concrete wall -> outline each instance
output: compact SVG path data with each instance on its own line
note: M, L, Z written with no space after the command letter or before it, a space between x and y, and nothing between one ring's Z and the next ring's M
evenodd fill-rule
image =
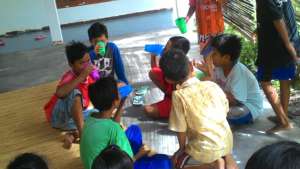
M59 17L61 24L65 24L91 20L110 17L123 15L132 13L168 8L172 8L174 4L174 0L117 0L109 2L101 3L68 8L63 8L58 10ZM31 29L39 29L45 26L48 26L47 17L49 16L44 12L48 9L45 4L44 0L1 0L0 3L0 35L12 31L21 31Z

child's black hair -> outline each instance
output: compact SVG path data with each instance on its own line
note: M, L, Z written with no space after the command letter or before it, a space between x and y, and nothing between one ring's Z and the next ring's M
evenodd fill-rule
M185 54L182 50L171 48L168 52L164 53L160 60L159 64L166 78L175 82L179 82L185 79L189 74L189 61Z
M224 55L228 55L230 56L230 60L235 64L238 60L241 52L242 45L241 40L238 36L230 34L222 34L213 38L210 43L211 43L211 46L217 50L222 56Z
M190 49L190 44L189 40L184 37L180 36L174 36L172 37L167 41L170 41L171 43L171 48L174 48L183 50L186 55Z
M169 38L168 42L169 41L173 44L180 39L184 37L181 36L174 36L170 38Z
M107 27L103 24L99 22L94 22L96 23L92 24L88 30L88 34L89 38L90 41L103 35L105 35L106 38L108 38L108 32Z
M88 54L88 50L87 46L80 42L76 41L74 41L70 42L65 48L65 52L67 57L68 62L72 64L76 61L82 59L87 52Z
M105 77L107 78L102 78L97 81L89 86L89 90L88 91L90 99L95 108L99 110L100 112L103 111L109 110L113 105L113 101L120 98L119 97L118 92L117 83L113 77Z
M114 145L110 145L105 149L97 156L93 162L92 167L92 169L133 169L133 162L132 160L127 153L121 150L118 146Z
M266 146L254 153L248 161L245 169L299 169L300 167L300 144L295 142L285 141L283 141Z
M48 169L47 163L45 162L43 158L42 158L38 155L31 153L25 153L18 156L12 161L11 161L7 167L7 169Z
M175 42L174 43L172 47L172 48L179 49L180 49L186 54L189 52L190 48L190 44L189 40L184 37L182 37Z

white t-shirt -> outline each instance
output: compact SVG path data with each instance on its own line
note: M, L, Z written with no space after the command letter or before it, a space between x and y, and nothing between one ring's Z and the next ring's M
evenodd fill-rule
M258 83L255 77L252 72L250 72L246 66L239 62L237 62L232 69L226 78L225 76L222 68L218 67L215 68L214 75L213 79L224 91L229 92L234 96L236 100L245 105L250 111L252 115L253 119L255 119L259 116L260 116L263 111L263 99L261 91L260 91Z

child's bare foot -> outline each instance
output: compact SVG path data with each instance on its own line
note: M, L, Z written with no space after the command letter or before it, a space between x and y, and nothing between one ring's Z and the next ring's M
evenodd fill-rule
M279 122L277 117L275 116L268 116L267 119L272 122L276 124Z
M239 169L239 168L236 162L231 154L230 155L226 155L225 160L226 169Z
M70 133L66 133L65 136L64 141L63 148L68 149L70 149L71 148L73 143L75 140L75 139L74 135Z
M79 137L79 132L77 131L73 132L70 132L65 134L64 141L62 142L64 142L63 146L65 149L69 149L71 148L73 143L79 143L78 139Z
M216 165L215 164L214 169L225 169L225 160L222 158L218 159L215 163Z
M277 125L270 129L265 132L268 134L273 134L280 131L287 130L291 129L293 127L289 124L283 125L278 125L277 123Z
M278 118L276 117L278 116L268 116L267 119L272 122L276 124L280 123L279 122ZM292 117L290 115L286 116L290 119L292 119Z

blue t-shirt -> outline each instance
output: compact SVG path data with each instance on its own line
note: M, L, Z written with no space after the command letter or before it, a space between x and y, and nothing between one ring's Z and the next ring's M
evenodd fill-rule
M103 77L114 76L115 72L119 80L120 80L125 83L128 84L128 81L125 74L124 64L123 63L119 49L116 44L115 44L112 42L108 42L106 46L106 52L104 56L97 55L94 50L94 47L92 46L89 53L91 58L92 63L98 68L100 74L100 78Z
M239 63L236 63L226 78L225 76L222 68L218 67L215 68L214 76L214 80L224 91L229 92L233 95L235 99L247 107L250 111L252 115L253 119L255 119L259 116L260 116L263 111L263 98L257 81L255 77L252 72L250 72L248 68L244 65L242 63L238 62Z

